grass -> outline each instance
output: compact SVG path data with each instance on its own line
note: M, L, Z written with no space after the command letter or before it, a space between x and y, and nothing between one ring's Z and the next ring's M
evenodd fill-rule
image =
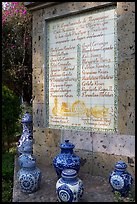
M15 147L12 147L9 152L6 152L2 154L2 202L12 202L13 185L14 169L14 161L15 151L16 153Z
M128 196L124 198L125 197L122 197L120 193L116 191L114 193L115 202L135 202L135 200L131 192L130 190Z

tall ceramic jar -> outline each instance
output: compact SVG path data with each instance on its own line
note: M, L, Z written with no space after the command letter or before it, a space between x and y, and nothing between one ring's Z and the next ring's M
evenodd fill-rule
M18 142L17 148L18 152L19 156L20 155L24 152L24 148L29 145L31 148L31 152L33 152L33 146L34 140L33 142L32 127L32 117L27 111L22 118L22 122L21 120L23 127L23 131L21 136Z
M60 144L61 151L53 160L53 164L58 177L59 179L61 176L61 174L62 170L66 169L70 168L68 169L73 169L77 171L78 174L80 167L80 157L76 155L73 151L73 148L76 146L68 141L70 140L65 140L65 142Z
M118 161L115 165L115 167L114 171L111 172L109 178L109 182L112 188L112 190L113 192L118 191L121 195L121 196L125 197L127 196L129 191L131 188L133 181L133 179L130 173L128 173L126 169L127 167L126 163L122 161Z
M25 193L32 193L38 190L40 186L41 178L41 173L40 169L36 167L36 163L34 159L30 158L26 158L26 161L25 159L22 165L22 168L18 171L17 176L18 181L19 185L21 191Z
M82 180L78 178L77 173L77 171L73 169L64 169L61 174L61 178L57 181L56 185L56 189L57 197L59 202L79 202L82 197L84 190L83 184Z

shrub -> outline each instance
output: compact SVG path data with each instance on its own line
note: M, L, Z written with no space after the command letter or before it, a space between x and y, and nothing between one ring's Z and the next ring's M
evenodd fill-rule
M12 180L13 179L14 169L14 154L10 153L7 152L7 153L2 154L2 178L6 180L10 180L8 179Z
M11 180L6 181L2 179L2 202L12 202L12 191L13 185L12 187L13 184Z
M15 151L13 151L13 148L10 148L9 152L7 152L3 154L2 155L2 202L12 202L13 187L14 173L14 163Z
M3 145L2 146L4 152L7 144L7 149L9 149L9 147L10 143L14 141L15 135L17 131L18 133L19 127L19 122L18 122L21 112L20 101L19 97L14 94L10 89L3 85L2 86L2 141Z

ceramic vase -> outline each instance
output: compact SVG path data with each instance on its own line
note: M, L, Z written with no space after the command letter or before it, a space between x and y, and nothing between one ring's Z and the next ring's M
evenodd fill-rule
M61 174L61 178L57 181L56 186L56 191L57 197L59 202L80 202L81 199L83 195L84 189L82 180L77 176L77 171L73 169L64 169Z
M19 185L21 191L25 193L29 193L29 194L34 192L38 190L40 186L41 178L41 173L40 169L36 167L36 163L35 160L27 158L25 162L24 160L22 167L17 173L17 177Z
M118 161L115 165L115 167L114 171L111 172L109 178L109 182L112 188L112 190L113 192L118 191L121 195L121 196L125 197L127 196L129 191L130 191L133 181L133 179L130 173L128 173L126 169L127 169L127 167L126 163L122 161Z
M32 149L29 145L25 147L24 146L24 151L23 152L18 158L18 163L21 169L24 165L24 163L26 163L28 161L35 161L36 163L36 158L35 157L32 153Z
M76 146L68 141L70 140L65 140L65 142L60 144L60 147L61 151L53 160L53 164L58 177L59 179L61 176L61 174L62 170L66 169L70 168L68 169L73 169L77 171L78 174L80 167L80 157L76 155L73 151L73 148Z
M33 143L34 143L33 139L32 130L32 119L31 115L27 112L26 112L23 117L21 122L22 122L23 127L23 131L21 136L18 142L17 148L18 154L19 155L20 155L24 152L24 148L27 146L30 146L31 150L31 154L33 151Z

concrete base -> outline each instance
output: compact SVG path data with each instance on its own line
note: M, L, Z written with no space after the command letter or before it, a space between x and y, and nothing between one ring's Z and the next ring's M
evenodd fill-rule
M36 166L41 170L42 174L42 178L41 185L40 189L36 192L31 194L26 194L21 192L17 180L17 172L19 169L17 161L17 158L15 158L14 175L13 199L12 202L58 202L55 187L58 179L54 170L53 166L44 166L40 164ZM114 195L110 186L107 179L99 176L92 176L91 174L82 172L80 170L79 175L78 175L80 179L82 179L84 186L84 193L81 202L115 202Z

